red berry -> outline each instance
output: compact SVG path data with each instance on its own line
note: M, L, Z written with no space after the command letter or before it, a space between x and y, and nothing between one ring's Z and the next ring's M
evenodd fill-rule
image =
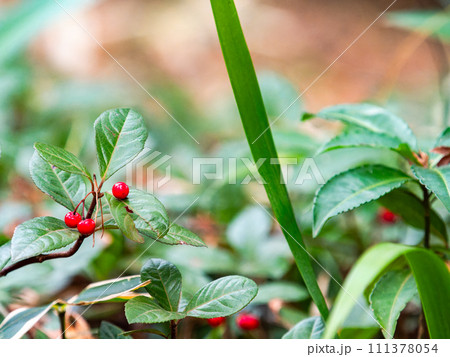
M64 220L66 225L70 228L76 228L78 224L82 219L81 215L78 213L70 212L66 214Z
M92 219L85 219L78 223L77 228L80 233L84 235L91 235L95 230L95 221Z
M237 324L241 329L246 330L253 330L258 328L260 323L259 318L255 315L247 313L243 313L238 316L236 320Z
M388 224L392 224L396 222L398 217L398 216L389 210L385 208L381 208L379 212L379 218L382 223Z
M118 199L124 199L128 196L129 190L129 189L128 185L122 182L117 182L119 183L114 184L112 190L113 195Z
M207 319L208 324L212 327L217 327L224 323L226 319L224 318L226 317L215 317L217 318L213 318Z

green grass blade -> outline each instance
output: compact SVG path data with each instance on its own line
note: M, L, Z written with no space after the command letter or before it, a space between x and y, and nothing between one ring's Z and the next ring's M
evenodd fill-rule
M247 139L255 162L261 158L265 160L258 170L265 183L265 188L276 218L279 222L308 290L324 319L328 318L328 310L323 296L318 286L308 253L305 248L300 231L297 225L292 206L285 186L281 181L281 171L279 165L269 163L271 158L278 158L262 97L251 58L240 24L233 0L211 0L212 7L220 42L229 76Z

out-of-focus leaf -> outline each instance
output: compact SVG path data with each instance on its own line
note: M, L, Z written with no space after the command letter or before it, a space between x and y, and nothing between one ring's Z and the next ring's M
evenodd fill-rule
M182 319L186 316L185 313L164 310L161 306L157 304L155 300L145 296L140 296L132 299L125 304L125 311L126 317L129 323L146 323L150 324Z
M131 339L131 337L129 336L123 335L124 331L120 328L111 323L110 323L106 321L102 321L100 326L99 333L99 338L102 339Z
M324 323L321 317L312 317L307 319L303 320L296 325L284 335L283 335L282 339L320 339L324 333L325 327Z
M151 259L141 268L141 280L146 281L152 281L146 288L150 295L155 298L160 305L166 310L171 311L178 311L178 308L181 296L182 281L182 277L180 272L175 265L171 264L171 263L161 259Z
M55 302L53 302L48 305L40 307L30 308L21 308L17 309L12 312L4 319L0 325L0 339L17 339L21 337L33 327L47 312L51 309Z
M51 145L37 142L34 146L36 150L42 158L50 164L61 170L71 173L85 176L90 178L90 174L87 169L75 155L69 152L64 149Z
M277 282L271 282L263 284L258 287L258 293L252 303L257 304L264 304L268 302L273 299L280 299L286 302L295 302L305 300L309 298L309 294L305 288L298 284L282 281Z
M11 242L11 252L12 262L16 262L24 259L65 247L76 241L80 236L78 231L67 227L63 221L53 217L38 217L20 224L15 230Z
M326 325L326 329L323 338L333 338L355 304L355 298L361 296L366 288L386 269L399 258L404 257L411 268L416 282L426 319L429 332L431 338L450 338L450 312L447 307L450 296L450 275L447 267L435 254L425 249L390 243L382 243L371 248L362 255L353 267L346 279L338 296Z
M328 219L342 213L353 209L361 205L377 199L389 192L399 187L412 178L401 171L380 165L370 165L348 170L333 177L322 186L317 193L314 201L313 214L313 235L317 236L323 226Z
M447 127L441 134L437 140L434 146L434 147L438 147L443 146L450 147L450 127Z
M100 168L100 173L103 180L107 179L120 169L126 165L142 151L148 135L142 116L138 113L131 109L113 109L102 113L97 119L94 124L98 161Z
M394 335L398 319L402 310L406 307L406 305L417 293L417 288L412 273L407 270L397 270L389 272L380 278L370 296L371 307L378 321L384 329L382 331L386 339Z
M85 196L86 186L82 176L63 171L57 168L40 157L40 155L36 152L35 152L30 162L30 174L35 184L40 190L48 195L57 202L72 211L73 211L77 205Z
M412 166L412 170L414 174L420 181L424 185L431 191L435 194L438 199L443 203L446 208L450 211L450 166L446 166L439 168L425 168L417 166Z
M131 292L140 288L148 285L151 281L142 281L139 275L126 277L93 283L89 285L78 295L69 300L69 303L73 305L88 305L100 302L108 301L118 297L125 296Z
M403 189L397 189L383 196L379 199L379 203L389 210L402 218L404 222L418 229L424 229L425 224L424 221L424 209L422 201L412 193ZM431 210L430 214L431 232L445 242L448 240L446 225L442 218L437 214L435 210Z
M256 296L258 289L256 284L251 280L247 278L239 276L228 276L216 280L206 285L197 292L191 300L185 310L185 313L189 316L203 318L211 318L231 315L239 311L249 304Z

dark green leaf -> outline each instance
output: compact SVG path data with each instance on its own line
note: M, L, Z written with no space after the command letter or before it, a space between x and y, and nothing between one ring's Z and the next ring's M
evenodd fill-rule
M397 189L389 193L379 199L379 203L394 213L402 218L404 222L416 228L423 230L425 225L424 216L425 212L422 201L412 193L403 189ZM446 225L440 216L432 209L430 213L431 232L445 242L448 240Z
M90 178L90 174L87 169L75 155L69 152L64 149L51 145L37 142L34 146L36 150L42 158L50 164L61 170L71 173L85 176Z
M203 318L211 318L231 315L239 311L249 304L256 296L258 289L256 284L251 280L247 278L239 276L228 276L216 280L206 285L197 292L186 307L185 312L188 316Z
M322 336L325 329L325 325L321 317L312 317L301 321L297 324L282 337L282 339L320 339Z
M313 214L313 233L316 237L325 223L328 219L342 213L353 209L361 205L377 199L389 192L399 187L412 178L402 172L382 165L370 165L348 170L333 177L322 186L317 193L314 201Z
M124 277L98 282L89 285L78 295L69 300L69 303L73 305L88 305L100 302L108 301L120 297L149 284L149 281L141 281L140 276L132 276L128 277Z
M269 282L259 286L258 289L258 293L252 303L257 304L264 304L268 303L271 299L280 299L286 302L295 302L305 300L309 298L309 294L305 288L298 284L282 281L277 282Z
M128 301L125 305L125 311L126 317L129 323L148 323L148 324L165 322L167 321L183 319L186 315L183 313L171 311L167 311L157 304L155 300L145 296L139 296Z
M397 139L401 142L409 145L412 150L417 151L417 140L409 127L402 119L386 110L375 105L363 103L364 104L345 104L328 107L320 111L317 116L324 119L337 120L349 125L359 127L371 132L383 134Z
M150 295L156 299L159 304L166 310L171 311L178 311L178 308L181 296L182 281L182 277L180 272L175 265L171 264L171 263L161 259L151 259L141 268L141 280L144 281L150 280L151 282L146 288Z
M0 325L0 339L17 339L21 337L33 327L51 308L54 304L54 301L50 304L45 306L32 308L20 308L12 312L4 319Z
M257 170L267 184L264 185L275 216L281 227L284 235L294 256L298 268L309 291L321 314L325 319L328 315L328 309L322 294L317 284L316 277L302 239L285 185L282 182L281 170L279 164L271 164L270 159L278 158L262 97L251 58L242 30L237 12L233 1L211 0L212 8L222 51L232 87L246 136L255 162L261 159L265 160Z
M142 116L138 113L130 109L113 109L102 113L96 120L94 125L97 150L97 155L100 169L100 173L103 180L107 179L120 169L126 165L138 155L143 150L148 134Z
M57 168L43 159L41 157L37 152L35 152L30 162L30 174L35 184L40 190L48 195L57 202L72 211L74 210L77 205L85 196L86 186L82 176L64 171Z
M11 253L12 261L14 262L65 247L76 241L80 235L77 230L68 228L63 221L53 217L38 217L21 224L15 229L11 245Z
M443 203L446 208L450 211L450 190L449 186L450 178L450 166L446 166L439 168L425 168L417 166L412 166L412 170L414 174L420 181L424 185L431 191L435 194L438 199Z
M447 267L435 254L425 249L390 243L382 243L371 248L362 255L353 267L345 281L343 287L338 296L326 325L326 329L323 338L333 338L341 325L345 320L355 304L355 299L362 295L365 289L369 286L393 263L401 257L405 257L413 272L424 311L431 338L450 338L450 312L447 307L450 300L450 275Z
M402 310L406 307L406 305L417 293L417 288L412 273L408 270L396 270L389 272L380 278L370 296L371 307L377 320L384 329L382 331L386 339L394 335L398 319Z
M123 335L124 331L120 328L111 323L110 323L106 321L102 321L100 326L99 333L99 338L102 339L132 339L130 338L132 337Z

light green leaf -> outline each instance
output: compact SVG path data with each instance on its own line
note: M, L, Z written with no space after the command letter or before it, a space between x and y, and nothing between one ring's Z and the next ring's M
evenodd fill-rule
M72 211L73 211L77 205L85 196L86 186L82 176L64 171L57 168L43 159L41 157L37 152L35 152L30 162L30 174L35 184L40 190L48 195L57 202Z
M102 339L133 339L129 336L127 336L123 335L124 331L120 328L111 323L110 323L106 321L102 321L100 326L99 333L99 338Z
M7 266L11 260L11 243L10 241L0 246L0 270Z
M175 224L171 224L169 230L163 239L162 243L176 245L188 245L198 247L206 247L206 244L197 235L185 228L179 225Z
M216 280L206 285L197 292L186 307L185 312L188 316L203 318L211 318L231 315L239 311L249 304L256 296L258 289L256 284L251 280L247 278L239 276L228 276Z
M447 127L441 134L437 140L434 146L435 147L443 146L450 147L450 127Z
M154 196L146 192L131 188L128 197L123 200L119 200L109 193L104 193L107 199L113 216L117 224L125 236L130 239L140 243L144 242L144 237L155 239L162 243L166 243L165 236L169 229L169 217L162 203ZM181 244L179 243L174 243L172 239L168 239L168 244Z
M20 224L15 230L11 242L11 252L12 262L16 262L24 259L65 247L76 241L80 236L77 230L68 228L63 221L53 217L38 217Z
M123 296L128 296L130 292L146 286L151 283L148 281L142 281L139 275L134 276L125 277L103 281L95 283L89 285L76 296L69 300L69 304L74 305L88 305L100 302L108 301Z
M40 307L30 308L21 308L17 309L12 312L4 319L0 325L0 339L17 339L21 337L33 327L52 307L55 303L54 301L48 305Z
M412 150L417 151L417 140L409 127L402 119L381 107L375 105L363 103L364 104L344 104L328 107L320 111L317 116L324 119L341 121L346 124L358 127L374 133L384 134L408 145Z
M417 288L412 273L408 270L396 270L389 272L380 278L370 296L371 307L377 320L384 329L382 331L386 339L394 335L398 319L402 310L406 307L406 305L417 293Z
M280 299L286 302L293 302L302 301L308 299L310 296L308 292L305 288L298 284L282 281L277 282L269 282L258 286L258 294L252 302L254 304L265 304L274 299Z
M400 258L405 257L412 270L417 286L431 338L450 338L450 312L447 307L450 300L450 274L445 264L431 251L420 248L390 243L382 243L371 248L360 257L348 275L336 300L331 314L326 324L326 329L323 338L333 338L353 307L357 298L392 264Z
M402 218L405 223L410 225L413 227L423 230L425 225L425 221L424 218L425 212L422 201L414 194L404 189L397 189L389 193L379 199L379 203L394 213ZM430 214L431 232L445 242L448 240L446 225L442 218L437 214L435 210L431 210Z
M431 191L435 194L438 199L443 203L446 208L450 211L450 190L449 186L450 178L450 166L445 166L438 168L425 168L417 166L412 166L412 170L414 174L420 181L424 185Z
M377 199L389 192L399 187L412 178L402 172L382 165L369 165L352 169L339 174L333 177L322 186L317 193L314 200L313 213L313 235L317 236L325 223L328 219L342 213L353 209L361 205Z
M90 178L90 174L87 169L75 155L69 152L62 148L47 144L37 142L34 146L36 150L42 158L50 164L61 170L71 173L85 176Z
M325 329L325 326L321 317L315 316L301 321L285 334L283 335L282 339L320 339L322 336Z
M144 296L140 296L132 299L125 304L125 313L127 320L130 324L133 323L146 323L150 324L155 323L160 323L168 321L175 320L183 319L186 315L180 312L168 311L164 309L156 303L156 301L148 297Z
M182 281L182 277L180 272L175 265L171 264L171 263L161 259L151 259L141 268L141 281L151 280L151 284L147 285L146 289L152 297L154 297L157 301L165 310L177 312L181 296Z
M112 175L131 161L143 150L148 134L142 116L138 113L131 109L115 109L106 111L99 116L94 124L97 154L101 177L105 180L112 176Z

